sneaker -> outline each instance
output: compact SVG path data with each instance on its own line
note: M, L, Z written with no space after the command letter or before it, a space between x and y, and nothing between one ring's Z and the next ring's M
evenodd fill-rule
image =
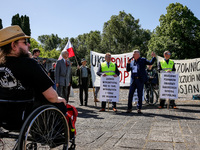
M114 110L112 111L117 112L117 109L115 108L112 109Z
M164 107L160 106L157 108L161 109Z
M173 106L173 109L179 109L175 106Z
M127 113L131 113L132 111L132 109L129 109L125 112Z
M98 111L100 112L105 112L105 109L103 108Z

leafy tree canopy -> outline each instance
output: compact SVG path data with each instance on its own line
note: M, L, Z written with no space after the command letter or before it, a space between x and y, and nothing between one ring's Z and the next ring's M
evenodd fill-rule
M159 55L163 55L163 51L168 50L172 52L172 58L180 59L191 58L199 57L200 53L198 53L200 49L200 22L188 8L179 3L171 3L167 8L167 14L163 15L161 15L159 20L161 25L157 27L152 35L150 42L149 40L148 48L150 49L149 53L152 51L156 51Z
M55 49L59 48L61 41L61 37L60 39L56 33L56 35L52 34L50 35L42 35L38 37L38 39L41 43L43 47L46 51L52 51L50 50Z
M142 52L143 54L147 50L142 48L146 48L147 42L150 38L150 31L145 31L147 30L140 29L139 20L140 19L135 19L131 14L127 14L123 11L121 11L120 10L119 15L115 15L111 16L111 19L105 23L104 24L102 36L102 44L103 52L110 52L114 54L119 53L129 52L133 50L135 48L139 48Z

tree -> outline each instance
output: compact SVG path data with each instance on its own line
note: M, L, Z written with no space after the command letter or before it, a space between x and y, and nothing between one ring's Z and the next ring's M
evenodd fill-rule
M12 17L12 21L11 25L19 25L25 34L30 36L31 34L30 24L29 21L29 17L25 15L24 17L22 14L21 18L19 14L17 14Z
M2 29L3 28L2 21L0 18L0 29Z
M19 15L20 14L17 14L12 17L12 21L11 25L19 25L22 29L21 23L21 19Z
M172 58L178 59L193 58L198 57L200 56L199 52L200 48L200 22L188 8L179 3L171 3L167 8L167 14L163 15L161 15L159 20L161 25L157 27L152 35L151 39L149 42L148 47L150 51L148 52L155 51L160 55L163 55L164 50L168 50L172 52Z
M29 21L29 17L25 15L26 16L21 16L21 25L23 30L25 34L30 36L31 34L30 24Z
M120 11L118 16L116 15L111 16L111 19L105 23L104 24L102 36L102 48L104 53L106 52L110 52L115 54L118 53L123 53L132 51L136 46L138 48L143 51L146 51L140 48L146 47L142 44L146 44L147 46L147 43L150 38L150 35L148 40L147 36L142 34L149 34L149 31L147 31L140 29L139 20L140 19L135 19L131 14L127 14L123 11ZM139 47L142 45L143 45L143 47ZM145 41L144 39L145 36Z
M58 59L59 55L60 55L60 51L59 51L55 49L54 49L50 51L45 51L41 44L38 43L34 38L30 38L31 44L30 48L30 52L32 52L34 48L38 48L40 51L40 57L45 58L51 58Z
M61 42L61 37L60 39L56 33L56 35L52 34L50 35L42 35L38 37L38 39L41 43L43 47L46 51L51 51L51 50L59 48L59 46Z

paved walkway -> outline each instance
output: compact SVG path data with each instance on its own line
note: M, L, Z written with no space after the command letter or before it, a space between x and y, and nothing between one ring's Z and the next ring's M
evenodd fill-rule
M110 149L119 150L152 150L156 149L173 150L200 150L200 100L181 100L175 101L179 109L176 110L172 109L157 109L157 106L143 106L143 115L136 114L136 106L132 113L128 114L126 113L127 105L128 90L122 89L120 91L120 101L117 105L118 111L116 114L112 110L104 112L99 112L100 106L100 102L95 107L93 100L93 93L91 88L89 91L89 101L88 106L79 106L78 89L74 89L75 97L71 97L69 103L75 106L79 113L78 118L76 123L77 133L76 143L77 145L77 150L106 150Z

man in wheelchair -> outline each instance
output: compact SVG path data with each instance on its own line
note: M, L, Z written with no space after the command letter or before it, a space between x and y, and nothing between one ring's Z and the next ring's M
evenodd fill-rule
M10 129L17 129L22 126L25 119L31 111L41 105L50 103L57 107L61 111L66 115L66 100L58 96L56 92L52 87L54 84L52 80L48 76L38 63L38 62L31 58L29 58L29 51L30 47L29 40L30 36L25 35L19 26L15 25L0 30L0 126Z

